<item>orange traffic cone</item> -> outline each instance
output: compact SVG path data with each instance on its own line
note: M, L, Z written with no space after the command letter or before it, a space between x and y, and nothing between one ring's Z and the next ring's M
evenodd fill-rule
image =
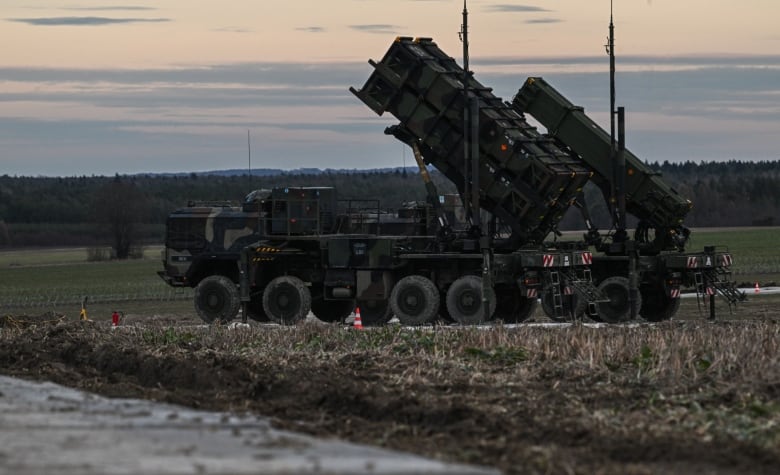
M353 324L353 328L358 329L363 329L362 319L361 319L359 307L356 307L355 312L355 316Z
M756 282L755 285L755 293L758 294L760 293L760 287L758 282Z

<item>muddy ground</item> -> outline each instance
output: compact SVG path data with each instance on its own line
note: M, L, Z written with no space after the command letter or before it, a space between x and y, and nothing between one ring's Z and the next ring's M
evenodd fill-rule
M281 428L408 451L441 459L499 467L506 473L637 474L711 474L776 473L780 464L780 312L773 315L763 306L760 312L747 312L740 321L711 323L695 320L640 327L584 328L405 329L398 327L361 331L330 325L310 323L288 328L254 325L248 328L199 327L190 315L127 316L123 327L112 330L108 321L83 322L48 314L29 325L6 319L0 335L0 373L27 378L52 381L113 397L146 398L211 410L247 411L267 415Z

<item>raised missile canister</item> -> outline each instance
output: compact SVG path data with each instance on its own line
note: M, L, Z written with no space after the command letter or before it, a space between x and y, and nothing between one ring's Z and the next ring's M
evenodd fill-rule
M612 172L610 135L586 115L583 108L574 105L542 78L528 78L513 100L512 105L517 112L530 115L548 129L548 133L577 153L587 165L595 171L593 180L602 190L608 200ZM692 207L691 203L672 188L655 172L641 161L635 154L625 150L626 172L627 209L628 213L650 224L657 229L672 230L682 226L683 220Z
M467 89L463 86L464 70L430 39L398 37L380 62L368 61L375 69L361 90L349 89L379 116L388 111L401 122L387 131L408 144L417 143L426 163L433 165L453 182L462 194L466 187L464 137L472 132L465 127L466 104L476 104L478 109L479 177L473 181L479 192L480 207L496 216L511 229L511 242L518 247L528 243L540 243L553 230L591 175L591 170L569 151L559 148L553 140L540 134L524 118L471 76Z

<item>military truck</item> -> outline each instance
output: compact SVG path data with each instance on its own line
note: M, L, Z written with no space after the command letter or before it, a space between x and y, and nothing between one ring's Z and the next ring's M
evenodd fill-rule
M202 253L191 260L218 263L211 275L188 270L184 278L172 278L177 258L186 263L188 249L167 250L165 279L174 285L194 285L197 312L207 321L232 320L242 306L244 317L290 324L302 320L310 310L323 321L340 321L358 305L365 325L383 325L393 314L406 324L425 324L440 319L473 325L496 317L511 323L528 319L539 297L546 314L557 321L587 315L593 319L619 323L633 317L636 310L648 320L667 320L677 310L680 285L693 281L703 293L718 292L734 301L739 295L726 278L732 256L709 247L702 253L680 253L688 234L681 221L690 205L631 156L627 173L639 175L629 182L628 209L644 220L635 240L600 235L593 229L582 242L547 241L566 211L581 198L583 186L591 179L602 188L615 185L601 148L591 155L591 149L563 134L542 134L524 119L533 101L505 103L447 55L429 38L397 38L380 62L368 61L375 69L361 89L349 89L377 114L390 113L401 121L384 132L411 146L428 191L428 203L391 213L347 207L346 212L339 212L335 189L290 188L269 190L241 208L257 222L236 227L232 234L243 240L235 246L222 238L223 253ZM457 186L466 216L465 227L452 226L427 175L427 166L434 166ZM593 134L579 130L585 141L594 141ZM541 112L541 123L554 131ZM595 261L590 246L600 253Z

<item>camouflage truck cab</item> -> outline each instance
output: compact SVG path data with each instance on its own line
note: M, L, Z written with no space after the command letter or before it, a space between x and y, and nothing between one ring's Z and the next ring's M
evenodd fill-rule
M237 279L238 271L236 258L242 248L254 240L257 230L258 212L246 212L237 207L206 207L198 206L183 208L175 211L167 218L165 247L163 261L165 270L159 273L168 284L174 286L195 286L205 275L220 274Z
M190 202L186 207L175 210L167 218L165 245L163 253L163 270L158 273L165 282L174 287L192 287L196 289L195 307L200 317L209 322L221 318L218 309L226 306L230 309L238 310L237 292L226 291L225 288L238 282L239 271L238 263L241 250L249 244L257 240L263 210L262 205L270 192L266 190L256 190L248 195L241 205L229 202Z

